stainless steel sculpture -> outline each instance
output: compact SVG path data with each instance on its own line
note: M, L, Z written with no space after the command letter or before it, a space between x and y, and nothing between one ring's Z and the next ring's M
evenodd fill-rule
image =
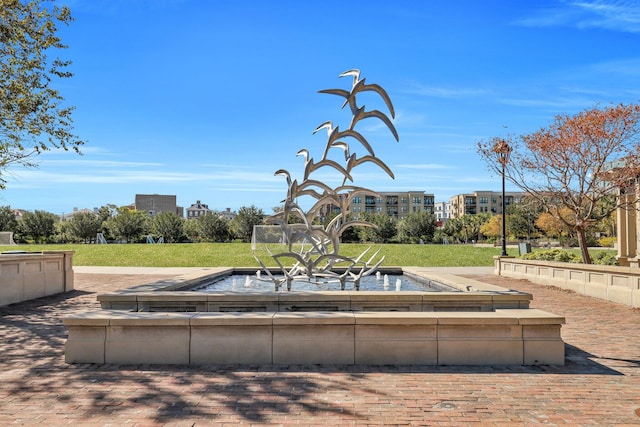
M360 70L354 69L342 73L338 77L354 77L350 90L338 89L321 90L320 93L336 95L345 98L342 108L348 105L353 115L348 129L342 131L329 120L316 128L313 133L326 129L327 141L321 159L316 162L305 147L296 154L304 159L304 171L302 180L293 179L287 170L281 169L274 174L284 176L288 185L287 195L283 202L282 210L267 219L268 226L255 226L252 241L254 256L274 285L276 292L284 283L289 291L294 280L316 281L321 280L332 280L340 283L341 290L345 289L346 282L353 282L355 289L359 289L360 278L375 273L385 256L378 258L379 250L365 260L370 247L357 257L353 258L339 254L340 238L349 227L360 226L375 227L371 223L353 218L350 210L352 198L356 196L368 196L379 197L378 193L369 189L347 184L353 182L352 173L356 167L366 162L377 166L394 180L394 175L388 166L376 156L373 149L365 137L355 129L360 121L369 118L375 118L383 122L398 142L398 134L392 122L386 114L378 110L368 111L357 103L357 95L366 91L376 92L383 100L392 118L395 118L395 111L387 92L378 84L366 84L364 78L360 79ZM282 275L273 275L256 254L256 244L267 242L274 244L279 249L275 252L267 245L267 252L280 268ZM314 221L323 208L334 206L339 208L339 214L325 226L315 225ZM312 176L320 170L337 174L342 182L338 187L333 188ZM308 196L314 199L313 206L306 212L298 205L298 198ZM343 164L333 158L337 149L343 151ZM354 148L366 149L366 154L360 156ZM333 270L338 265L346 267L338 272Z

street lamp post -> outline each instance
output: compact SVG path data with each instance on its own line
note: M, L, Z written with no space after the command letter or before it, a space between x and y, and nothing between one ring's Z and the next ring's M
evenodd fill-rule
M504 139L499 139L494 146L493 149L497 156L502 168L502 249L501 256L507 256L506 245L506 212L505 179L505 167L509 160L509 158L512 149Z

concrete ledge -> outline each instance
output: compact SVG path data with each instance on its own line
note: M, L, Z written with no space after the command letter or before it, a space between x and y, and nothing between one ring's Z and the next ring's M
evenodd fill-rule
M102 310L65 317L64 323L69 330L64 356L68 363L234 364L284 364L311 363L334 364L505 365L564 364L564 346L560 333L564 318L540 310L505 309L494 312L356 312L233 313L148 313Z
M290 292L285 291L249 292L216 292L176 291L176 289L190 289L219 277L235 273L236 269L218 269L214 271L202 271L198 273L135 287L120 291L102 294L98 296L102 308L135 311L183 311L266 312L277 311L281 312L340 311L482 311L491 312L503 308L515 309L528 308L532 297L528 294L499 287L449 274L435 273L423 268L411 267L396 268L397 271L426 283L442 283L459 290L461 292L350 291Z
M360 311L464 311L491 312L503 308L507 309L528 308L531 298L531 294L509 291L503 289L503 293L479 292L441 292L343 291L307 292L235 292L214 293L167 291L147 292L112 292L99 295L98 299L103 309L135 311L154 311L265 312Z
M633 307L640 308L640 269L628 267L595 265L519 259L511 257L494 257L495 273L502 276L528 280L534 283L546 286L554 286L588 296Z
M274 313L255 313L200 313L191 317L190 364L207 364L213 362L221 364L272 364L272 326Z
M0 306L6 305L70 291L74 289L74 278L72 260L74 251L45 251L43 252L0 254Z

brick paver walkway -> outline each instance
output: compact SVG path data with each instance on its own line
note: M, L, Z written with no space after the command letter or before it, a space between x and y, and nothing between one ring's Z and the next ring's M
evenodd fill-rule
M340 425L439 425L462 426L564 425L579 426L640 426L640 311L626 307L527 282L487 275L473 276L473 278L532 293L535 298L531 306L565 316L567 320L562 332L567 348L567 364L563 367L429 367L403 366L368 367L322 366L223 366L67 365L64 361L65 330L61 318L65 314L97 308L96 295L101 292L119 289L165 277L160 275L122 275L76 274L76 291L66 295L51 297L0 308L0 425L141 425Z

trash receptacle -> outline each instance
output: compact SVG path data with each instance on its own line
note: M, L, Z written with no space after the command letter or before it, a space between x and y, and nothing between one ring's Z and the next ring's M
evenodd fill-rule
M531 244L529 243L519 243L519 255L521 255L531 253Z

